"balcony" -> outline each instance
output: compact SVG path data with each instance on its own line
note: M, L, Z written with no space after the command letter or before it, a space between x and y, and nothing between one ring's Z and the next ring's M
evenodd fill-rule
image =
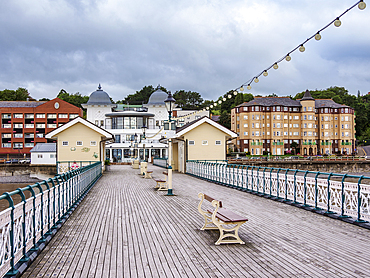
M341 145L352 145L352 143L350 142L341 142Z
M284 142L274 142L271 144L276 145L284 145Z
M333 143L329 142L321 142L321 145L331 145Z
M304 142L301 144L306 145L316 145L316 142Z

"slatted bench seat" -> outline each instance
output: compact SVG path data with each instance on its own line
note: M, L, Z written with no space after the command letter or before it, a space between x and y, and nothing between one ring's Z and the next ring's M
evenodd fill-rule
M151 179L152 178L151 173L152 175L153 171L146 171L144 175L144 178L147 179Z
M208 230L219 229L220 233L220 238L216 241L215 245L234 243L246 244L241 240L238 234L239 227L247 221L248 219L222 207L222 202L202 193L199 193L198 196L201 200L198 206L198 210L203 216L205 220L205 223L201 229L202 230ZM202 210L202 205L204 200L210 202L215 209Z
M163 172L163 175L165 175L165 179L161 179L153 178L153 179L156 183L155 189L157 189L159 191L163 190L167 190L168 189L167 184L167 178L168 174L167 172Z

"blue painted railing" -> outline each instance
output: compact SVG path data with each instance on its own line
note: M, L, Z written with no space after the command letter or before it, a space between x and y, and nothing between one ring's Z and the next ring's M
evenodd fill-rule
M219 163L204 161L186 161L186 173L202 179L244 191L256 193L260 195L273 198L278 199L295 204L300 204L305 207L312 207L313 210L321 210L326 214L338 214L340 218L347 218L351 217L358 223L362 223L370 221L370 185L363 182L369 183L370 177L344 174L329 173L267 167L241 165L235 164Z
M17 276L20 268L29 263L30 257L34 258L34 254L44 247L46 241L50 240L52 234L58 229L68 216L75 208L88 191L102 175L102 169L101 162L94 162L96 163L79 168L32 185L18 189L10 193L5 193L0 196L0 202L6 200L9 204L8 208L0 212L0 277L7 276ZM26 200L25 194L27 192L32 196ZM21 200L19 203L15 204L17 198Z

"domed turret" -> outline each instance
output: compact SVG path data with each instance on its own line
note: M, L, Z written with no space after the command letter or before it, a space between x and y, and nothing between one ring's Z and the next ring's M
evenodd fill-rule
M164 101L167 99L168 95L167 93L160 89L160 87L158 84L156 91L153 92L149 98L149 100L147 104L152 105L159 104L163 104L164 106Z
M85 104L90 105L103 105L112 104L112 103L109 96L106 92L102 90L100 84L99 85L98 90L97 90L92 93L91 94L87 103Z

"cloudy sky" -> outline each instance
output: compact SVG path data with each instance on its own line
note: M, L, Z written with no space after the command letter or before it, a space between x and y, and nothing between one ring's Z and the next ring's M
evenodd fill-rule
M198 92L206 99L216 99L227 91L237 88L271 65L357 2L353 0L208 0L22 0L0 0L0 90L26 87L34 98L54 98L62 88L70 93L79 92L83 95L90 95L100 83L105 91L115 100L120 100L147 85L161 85L172 91L189 90ZM305 52L294 51L291 62L281 61L278 70L271 69L267 77L261 76L258 84L253 83L250 93L265 95L274 93L280 96L293 95L307 89L323 89L332 86L346 87L352 95L359 91L363 94L370 92L370 1L364 11L355 7L341 18L342 25L338 28L332 25L321 33L323 39L307 41Z

